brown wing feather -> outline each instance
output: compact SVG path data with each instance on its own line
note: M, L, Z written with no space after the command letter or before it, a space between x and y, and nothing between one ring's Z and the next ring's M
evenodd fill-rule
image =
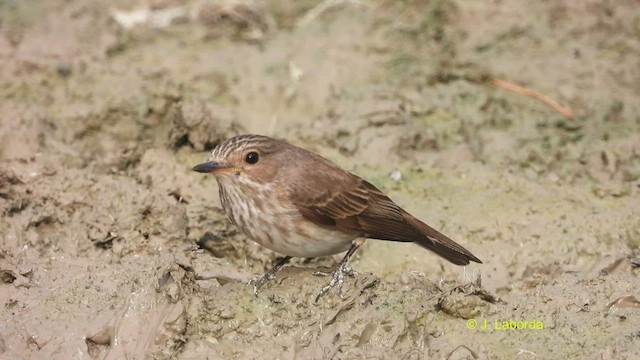
M316 157L313 165L315 177L313 183L291 184L288 190L289 197L299 210L303 217L321 226L333 227L346 233L353 233L367 238L405 242L415 242L423 247L436 253L454 264L465 265L471 261L482 262L467 250L449 238L412 216L402 209L376 187L362 179L341 169L324 158Z
M467 250L443 234L439 232L412 216L401 208L374 186L362 179L362 186L368 189L370 195L367 208L361 213L343 221L337 221L338 228L342 226L352 230L358 229L365 233L367 237L376 239L406 242L410 241L415 242L423 247L436 253L451 262L458 265L466 265L471 261L482 262Z

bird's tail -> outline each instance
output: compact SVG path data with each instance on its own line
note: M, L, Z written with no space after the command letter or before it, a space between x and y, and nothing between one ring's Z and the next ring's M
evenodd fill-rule
M441 233L406 212L404 215L407 221L422 233L425 236L412 239L419 245L435 253L454 264L459 265L468 265L472 261L478 263L482 263L482 261L475 256L469 251L445 235Z

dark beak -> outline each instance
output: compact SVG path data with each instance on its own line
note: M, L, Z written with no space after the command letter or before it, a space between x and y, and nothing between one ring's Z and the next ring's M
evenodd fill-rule
M229 167L224 164L217 163L212 161L207 161L209 162L202 163L195 166L191 169L194 171L202 173L215 173L224 171L229 169Z

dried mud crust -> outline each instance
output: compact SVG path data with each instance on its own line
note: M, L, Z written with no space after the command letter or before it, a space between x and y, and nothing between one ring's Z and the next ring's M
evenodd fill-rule
M381 2L325 1L138 2L133 5L110 1L56 1L0 2L0 339L0 359L144 359L383 358L510 359L515 358L640 359L638 323L640 315L640 202L640 91L637 70L639 20L634 2L603 3L595 1L523 4L516 0L490 4L442 1ZM356 253L351 264L361 275L346 279L344 300L333 291L313 302L328 279L311 274L335 265L336 258L296 259L255 295L245 281L271 267L278 256L245 239L229 222L220 208L215 180L190 171L220 139L243 132L271 134L320 153L373 182L407 210L457 240L484 261L482 266L455 267L414 245L369 241ZM572 108L576 119L571 121L536 99L494 87L490 79L504 79L536 90ZM511 329L509 324L533 324L533 328Z

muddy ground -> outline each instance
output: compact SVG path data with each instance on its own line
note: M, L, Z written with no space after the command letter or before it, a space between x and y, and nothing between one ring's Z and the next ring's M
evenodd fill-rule
M640 357L640 63L640 12L635 1L472 2L462 1L190 1L32 1L0 0L0 359L308 359L553 359L636 359ZM250 242L229 223L220 208L215 180L191 171L222 138L245 132L271 135L314 150L373 182L403 207L472 250L485 264L457 267L414 245L369 241L351 262L360 275L347 281L344 300L333 291L314 304L315 295L328 279L311 275L317 268L330 267L340 258L298 259L255 297L244 281L270 267L279 256ZM539 92L572 109L573 120L534 97L497 86L495 78ZM197 248L197 241L207 241L209 250Z

